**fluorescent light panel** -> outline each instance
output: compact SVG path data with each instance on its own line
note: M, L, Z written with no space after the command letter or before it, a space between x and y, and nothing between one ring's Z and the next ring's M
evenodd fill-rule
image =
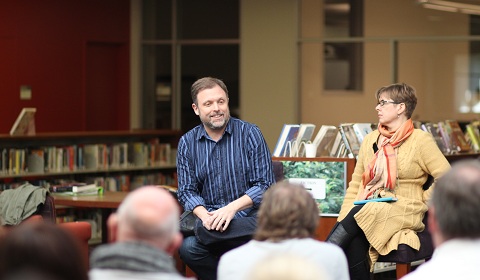
M417 2L421 4L426 8L438 10L442 11L455 12L459 12L467 14L473 14L480 15L480 5L467 4L463 3L454 2L441 0L418 0Z

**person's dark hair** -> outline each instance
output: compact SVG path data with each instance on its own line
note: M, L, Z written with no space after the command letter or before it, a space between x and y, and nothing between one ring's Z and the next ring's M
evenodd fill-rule
M382 87L378 89L375 95L377 101L379 100L381 93L385 93L394 101L398 103L404 103L406 107L406 111L405 111L407 118L411 118L412 115L416 107L417 102L416 91L414 88L404 83L399 83L395 84L390 84L392 85Z
M430 203L435 209L435 217L442 234L446 239L459 238L480 238L480 162L477 160L465 160L453 164L451 169L436 182Z
M61 228L56 225L42 222L31 222L22 224L12 229L0 242L0 279L15 279L20 275L32 274L37 271L39 275L48 275L51 279L88 280L88 272L82 256L80 248L77 239Z
M191 89L191 95L193 103L198 106L197 100L197 96L199 92L206 89L210 89L216 86L217 85L221 87L224 92L225 92L227 97L228 97L228 91L227 87L223 81L219 79L211 77L205 77L199 79L192 84Z
M295 238L303 238L314 237L318 223L319 215L319 210L317 204L312 196L303 186L290 183L286 181L282 181L270 187L265 193L258 214L258 222L257 229L254 235L254 239L260 241L268 240L273 241L278 241Z

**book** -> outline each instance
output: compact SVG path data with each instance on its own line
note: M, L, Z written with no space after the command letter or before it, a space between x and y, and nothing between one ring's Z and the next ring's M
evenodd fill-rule
M303 143L308 143L311 139L314 133L314 131L316 126L315 124L305 123L301 123L300 126L297 137L293 143L292 144L292 149L293 155L299 157L303 157L305 154L305 150L302 144Z
M346 137L345 132L343 128L344 127L339 126L339 131L341 135L342 139L342 146L341 144L343 151L344 155L350 158L353 158L353 153L352 153L347 140ZM341 157L339 154L337 157Z
M340 131L342 134L342 139L344 140L345 146L348 151L348 156L352 158L357 158L360 148L360 143L356 135L353 127L353 123L341 123L339 127Z
M44 173L45 169L44 164L45 166L44 157L44 150L45 149L42 148L38 149L32 149L28 151L27 164L27 169L29 173Z
M293 156L291 147L292 147L292 143L294 142L298 135L298 133L300 126L299 124L284 124L282 130L278 139L274 150L272 154L273 157L289 156ZM287 154L287 148L288 144L290 148Z
M58 195L72 196L93 195L99 195L103 194L103 187L98 186L94 182L93 184L89 184L81 182L69 182L71 183L66 183L55 185L49 187L50 192L54 193Z
M23 108L12 126L10 131L10 135L35 135L35 118L36 108Z
M334 126L330 125L322 125L316 135L312 143L316 146L317 151L316 152L316 156L319 157L330 156L331 151L336 137L338 133L338 128Z
M445 123L441 121L437 123L438 126L438 130L442 138L445 145L448 149L449 152L453 151L451 150L456 150L456 147L453 147L452 142L451 143L449 132Z
M353 129L357 137L358 141L360 144L362 143L365 136L371 132L372 132L372 127L371 123L354 123L353 125Z
M342 137L340 131L339 132L337 127L337 131L336 136L332 144L332 146L330 152L330 157L340 157L338 156L339 152L339 149L341 149L341 145L343 140L342 141Z
M93 189L96 193L97 189L97 185L95 184L78 184L72 186L72 192L76 193L80 193L91 192Z
M421 129L425 131L430 133L433 137L437 145L441 151L445 154L450 152L449 146L446 145L442 136L440 133L438 124L436 123L426 122L421 125Z
M445 123L446 125L450 130L451 141L455 146L458 152L467 152L471 150L471 146L468 143L465 137L465 135L458 122L459 121L453 120L446 120Z
M480 132L478 126L477 126L473 123L471 123L466 125L466 137L467 139L470 143L472 147L475 152L479 152L480 150Z
M85 169L90 170L94 170L98 169L99 165L98 163L99 161L99 149L97 145L95 144L88 144L83 147L83 156Z

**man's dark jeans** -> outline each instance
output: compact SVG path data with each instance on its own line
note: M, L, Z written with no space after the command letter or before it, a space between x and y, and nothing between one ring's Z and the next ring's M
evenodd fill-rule
M247 242L252 238L256 228L256 210L249 216L242 218L233 219L230 223L226 231L222 232L212 230L210 231L203 227L201 219L197 219L195 227L195 236L186 237L179 250L179 254L181 258L197 275L200 280L216 280L217 267L219 259L222 254Z

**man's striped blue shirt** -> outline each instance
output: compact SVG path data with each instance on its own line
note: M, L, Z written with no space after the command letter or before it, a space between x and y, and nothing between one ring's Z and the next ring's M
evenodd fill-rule
M275 182L270 151L259 128L255 125L232 117L228 122L222 138L216 142L211 139L202 125L197 126L182 136L179 142L177 157L178 189L178 199L185 210L191 210L200 205L204 206L209 212L225 206L231 202L246 194L252 199L254 208L258 208L264 192ZM249 208L237 213L235 217L243 217L248 214Z

